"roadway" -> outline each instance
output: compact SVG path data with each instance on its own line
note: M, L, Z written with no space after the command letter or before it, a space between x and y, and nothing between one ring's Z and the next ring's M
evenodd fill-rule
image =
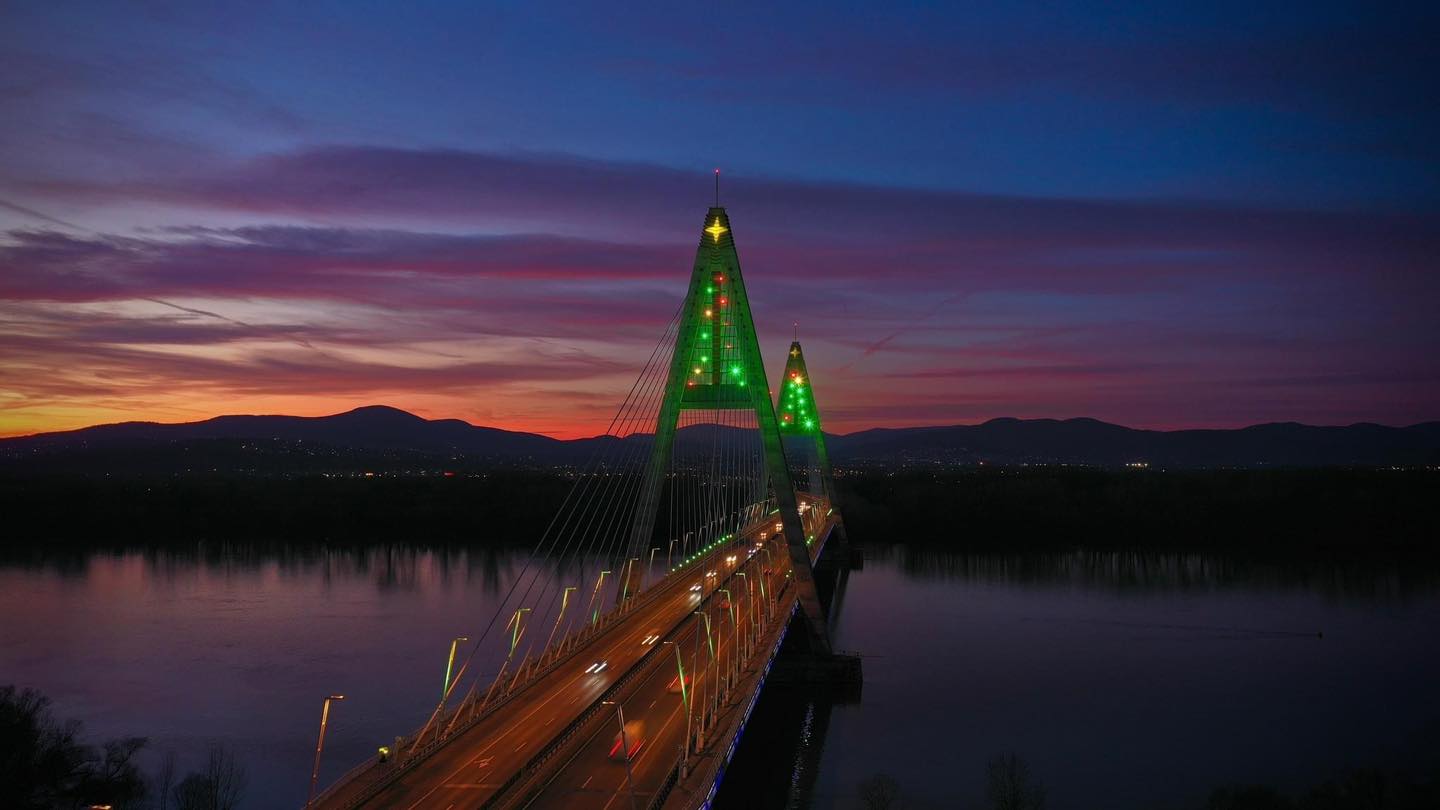
M615 746L620 726L615 712L607 711L608 722L588 739L539 795L526 807L538 810L553 808L574 808L586 810L631 810L632 788L635 808L645 808L677 764L687 732L687 715L681 693L669 691L677 676L677 665L672 652L666 652L646 664L646 673L638 678L622 701L628 735L638 730L642 746L634 752L635 739L627 739L632 749L631 772L632 785L628 786L625 763ZM735 578L731 583L737 622L733 626L729 610L720 608L718 599L708 605L716 646L713 666L704 636L704 620L695 616L676 639L686 672L694 676L692 699L697 723L700 711L713 701L715 685L725 673L736 647L754 645L752 626L763 606L757 586L753 610L741 579ZM771 626L765 624L761 637L769 637Z
M423 807L450 810L479 807L621 677L639 662L652 646L642 643L649 636L665 637L687 620L695 609L714 592L724 574L709 579L704 573L733 552L742 558L763 531L768 537L769 559L774 561L776 581L788 568L788 558L767 519L748 527L736 540L690 567L686 572L654 586L663 590L557 667L521 689L507 705L461 733L389 785L379 795L356 806L374 810L416 810ZM362 787L359 780L352 790L345 786L328 793L317 807L340 807ZM601 673L587 673L585 669L598 659L609 662ZM693 646L695 638L693 625L682 630L683 636ZM696 581L708 579L701 594L689 590ZM682 729L670 750L678 752ZM670 757L654 757L671 765Z

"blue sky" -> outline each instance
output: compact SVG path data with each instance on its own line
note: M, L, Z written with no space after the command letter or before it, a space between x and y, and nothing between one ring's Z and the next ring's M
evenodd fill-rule
M348 4L7 4L0 40L0 308L8 367L0 372L0 434L126 418L195 419L231 407L315 413L376 400L442 416L571 435L588 429L567 414L621 390L628 360L680 293L714 165L725 169L725 192L766 342L780 346L799 310L830 428L969 421L995 416L1093 416L1146 426L1231 425L1270 420L1410 422L1438 418L1435 310L1440 123L1434 49L1440 13L1424 4L1313 3L725 5ZM443 376L450 362L453 384L417 383L417 365ZM74 369L37 385L36 369Z

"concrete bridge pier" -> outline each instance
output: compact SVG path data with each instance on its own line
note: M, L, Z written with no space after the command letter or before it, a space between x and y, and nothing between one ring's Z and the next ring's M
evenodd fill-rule
M818 688L830 693L830 698L841 703L859 702L863 681L862 660L859 654L815 649L804 632L788 632L772 667L768 681L782 685L802 685L812 692ZM844 605L844 597L849 575L857 560L863 565L863 551L849 540L842 523L837 522L831 530L823 550L813 569L817 595L824 608L828 629L833 632Z

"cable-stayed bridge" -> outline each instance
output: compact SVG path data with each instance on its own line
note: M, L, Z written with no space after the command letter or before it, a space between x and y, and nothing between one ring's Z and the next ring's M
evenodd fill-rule
M778 391L770 389L728 216L718 205L705 214L688 291L605 433L618 439L600 449L576 476L574 486L493 616L481 617L470 636L455 640L437 706L418 729L395 739L311 801L323 808L683 808L708 806L781 645L800 651L807 676L859 679L858 658L833 654L817 571L827 577L845 537L813 386L798 339L789 347Z

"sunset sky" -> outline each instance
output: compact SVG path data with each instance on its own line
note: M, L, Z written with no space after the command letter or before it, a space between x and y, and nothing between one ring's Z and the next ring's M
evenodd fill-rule
M127 420L190 421L224 413L327 414L369 404L566 437L601 431L682 298L717 165L771 376L778 376L796 320L828 430L974 422L993 417L1093 417L1139 427L1237 426L1269 421L1411 423L1440 418L1440 91L1434 50L1440 19L1433 4L1144 3L1102 6L949 4L897 14L771 4L611 4L353 3L149 4L5 3L0 24L0 436Z

